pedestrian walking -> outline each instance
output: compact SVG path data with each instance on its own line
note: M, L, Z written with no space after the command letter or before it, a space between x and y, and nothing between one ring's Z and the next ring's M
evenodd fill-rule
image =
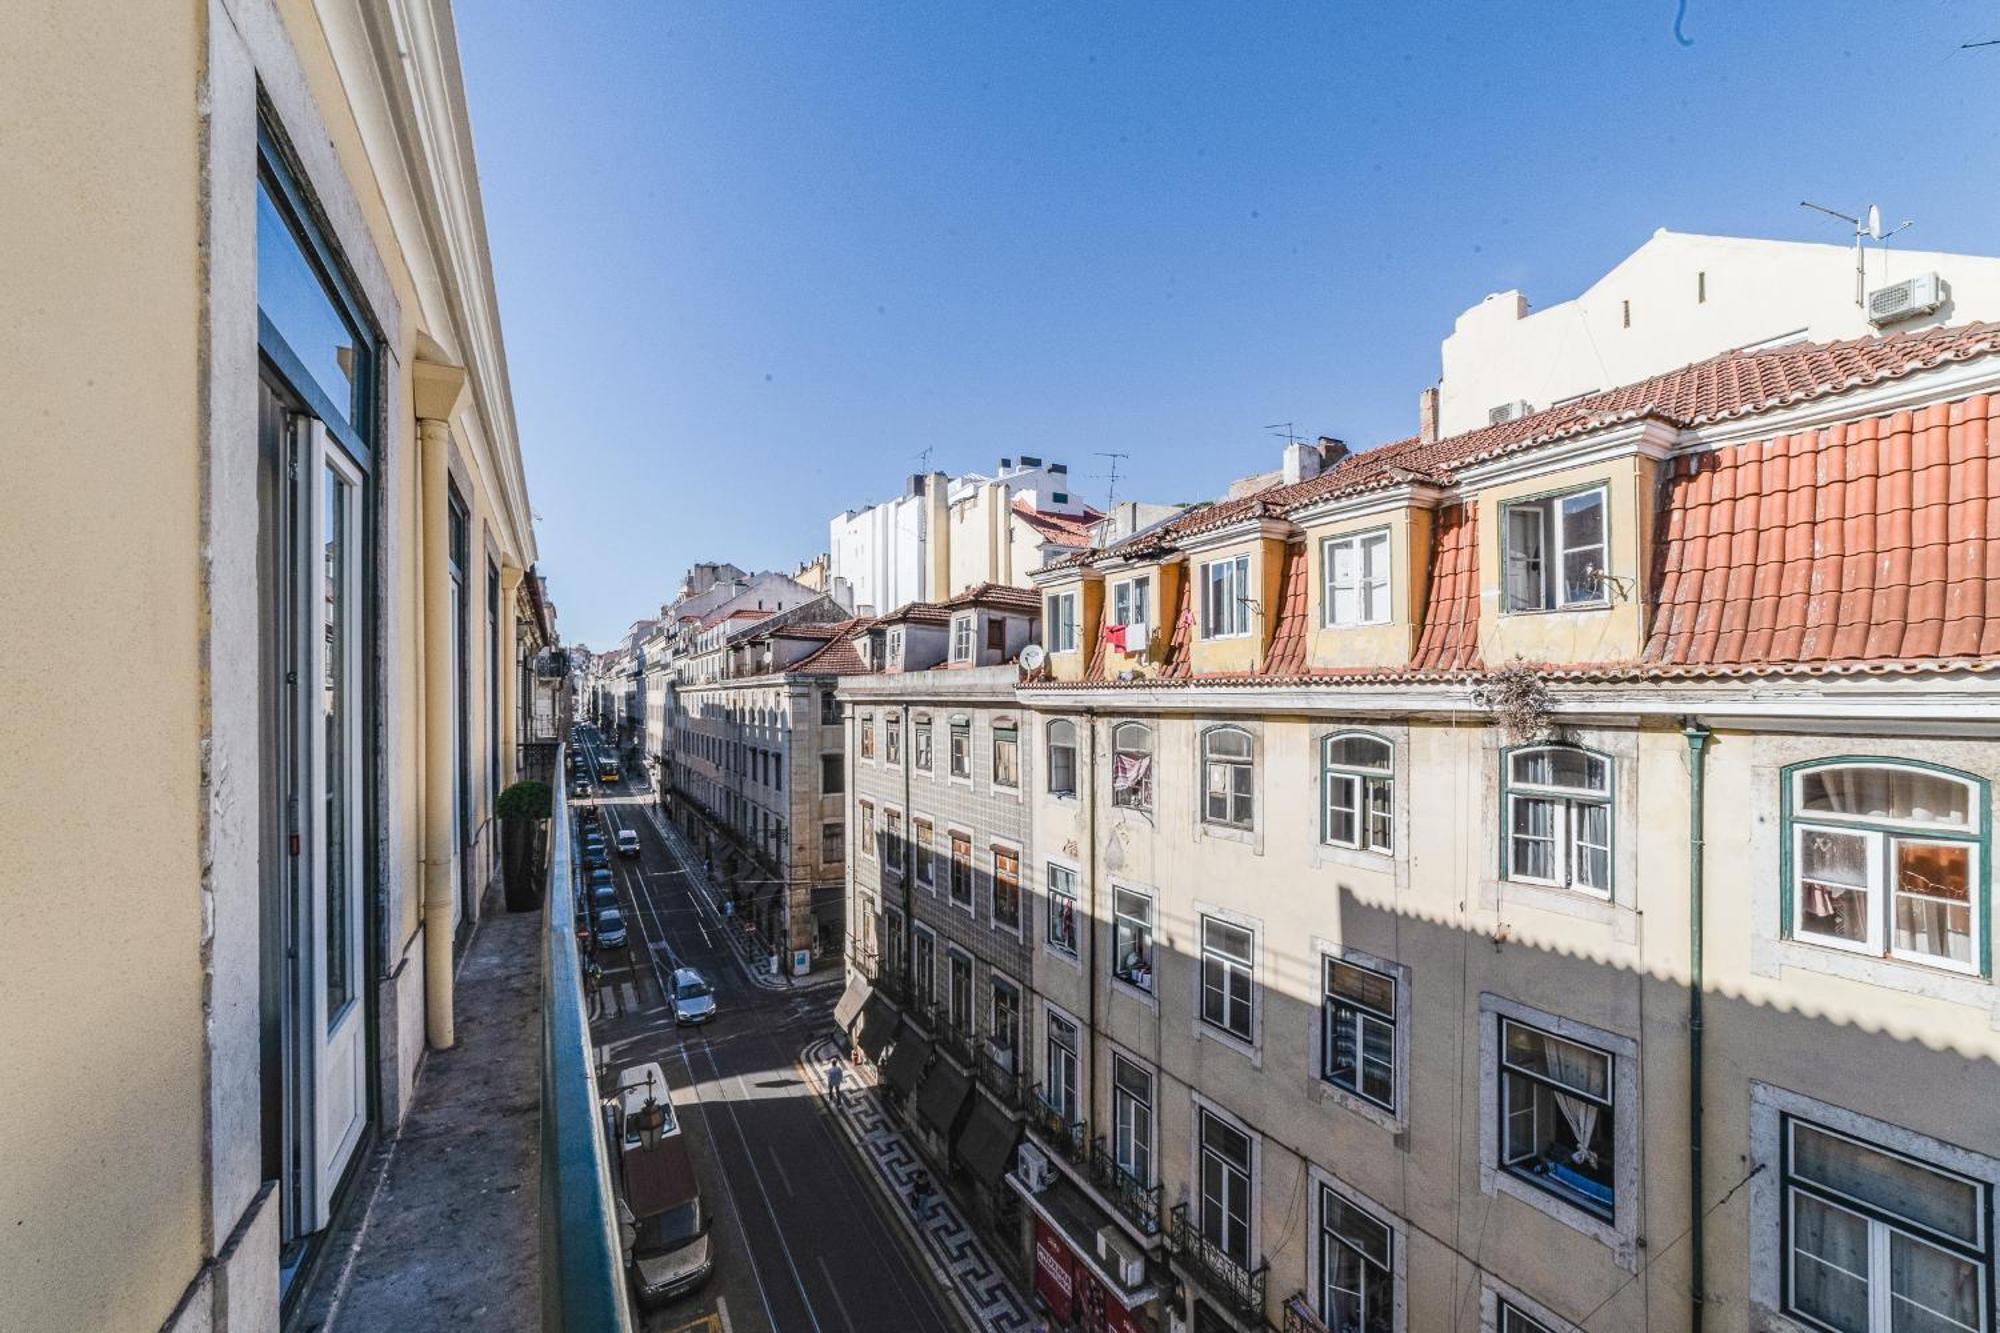
M837 1056L829 1060L827 1076L831 1099L838 1106L843 1104L842 1089L845 1073L844 1069Z

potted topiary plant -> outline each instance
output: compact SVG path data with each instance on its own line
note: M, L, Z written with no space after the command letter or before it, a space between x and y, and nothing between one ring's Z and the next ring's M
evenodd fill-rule
M511 911L534 911L542 905L541 862L537 844L544 825L550 814L552 795L549 785L533 779L514 783L502 792L497 805L502 831L503 867L507 908Z

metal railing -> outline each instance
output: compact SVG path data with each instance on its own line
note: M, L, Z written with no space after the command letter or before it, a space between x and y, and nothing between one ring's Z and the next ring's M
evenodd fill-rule
M1021 1071L1014 1066L1018 1063L1018 1053L1009 1053L1005 1063L996 1057L991 1042L980 1044L977 1061L979 1082L1009 1110L1018 1111L1025 1109L1024 1080Z
M1090 1153L1089 1172L1092 1182L1111 1199L1121 1212L1147 1236L1157 1235L1161 1227L1162 1184L1147 1186L1117 1163L1103 1136L1093 1139Z
M570 821L563 786L554 786L548 870L544 893L540 1176L539 1213L543 1329L553 1333L630 1333L633 1323L622 1260L608 1147L603 1132L603 1103L597 1087L575 920Z
M1086 1165L1088 1157L1086 1123L1081 1119L1070 1120L1061 1108L1048 1100L1043 1084L1035 1084L1028 1108L1030 1129L1050 1148L1068 1161L1079 1166Z
M1245 1321L1261 1324L1264 1317L1265 1292L1269 1269L1268 1262L1250 1269L1205 1238L1191 1217L1188 1203L1179 1203L1172 1208L1170 1242L1177 1260L1201 1287Z

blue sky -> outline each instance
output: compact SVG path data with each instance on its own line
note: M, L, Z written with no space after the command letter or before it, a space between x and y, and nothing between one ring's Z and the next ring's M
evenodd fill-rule
M491 241L540 547L567 637L599 646L668 597L686 565L707 558L781 569L824 549L831 514L894 493L928 446L934 467L965 472L1022 451L1068 462L1084 496L1103 501L1101 449L1127 452L1120 495L1170 501L1211 497L1230 477L1275 466L1274 421L1366 446L1409 433L1453 317L1487 292L1520 286L1538 306L1569 298L1659 228L1840 241L1839 225L1798 209L1804 197L1916 220L1910 247L1993 253L2000 207L2000 122L1980 88L2000 87L2000 48L1959 52L1959 43L2000 37L2000 12L1978 3L1754 4L1691 0L1676 41L1676 0L1562 6L1287 3L699 3L496 4L456 7Z

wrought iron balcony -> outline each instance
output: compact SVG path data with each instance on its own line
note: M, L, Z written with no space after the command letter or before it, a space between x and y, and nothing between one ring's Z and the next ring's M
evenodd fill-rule
M1025 1110L1025 1087L1023 1077L1017 1067L1018 1053L995 1048L992 1042L981 1043L978 1053L978 1077L981 1084L986 1088L1010 1110Z
M880 981L879 956L875 950L863 942L859 937L849 936L847 942L847 958L854 968L872 984Z
M1331 1333L1330 1329L1315 1315L1309 1298L1302 1290L1288 1297L1284 1305L1284 1333Z
M928 1020L935 1047L969 1072L976 1067L972 1033L954 1024L944 1006L932 1004Z
M1045 1145L1072 1164L1088 1167L1087 1124L1083 1119L1070 1120L1062 1108L1048 1100L1043 1084L1036 1084L1028 1110L1030 1128Z
M1112 1200L1123 1214L1147 1236L1157 1235L1161 1227L1162 1184L1147 1186L1117 1163L1104 1138L1100 1136L1093 1140L1090 1153L1089 1172L1092 1182Z
M1203 1236L1199 1227L1190 1216L1188 1203L1179 1203L1171 1211L1170 1243L1179 1265L1210 1295L1247 1322L1261 1324L1264 1318L1264 1304L1269 1265L1265 1262L1251 1270Z

